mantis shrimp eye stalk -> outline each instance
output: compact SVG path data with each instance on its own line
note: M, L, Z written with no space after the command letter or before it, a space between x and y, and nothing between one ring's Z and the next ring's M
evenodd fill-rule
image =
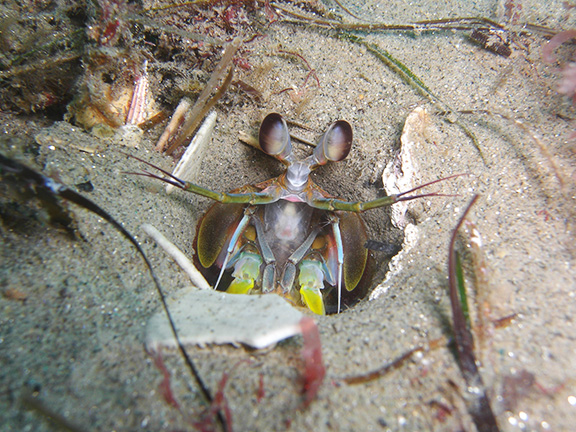
M291 154L292 148L286 122L279 114L273 113L266 117L261 126L259 136L259 144L262 151L269 155L274 157L281 161L286 161Z
M344 160L350 152L352 144L353 136L352 128L348 122L340 120L331 125L324 135L321 138L314 152L314 156L317 161L317 165L325 165L328 161L335 162Z

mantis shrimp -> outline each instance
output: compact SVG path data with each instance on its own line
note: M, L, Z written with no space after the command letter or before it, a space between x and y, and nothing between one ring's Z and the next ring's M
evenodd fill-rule
M361 212L423 197L443 195L438 193L408 195L417 190L445 179L436 180L408 191L363 202L349 202L331 196L313 182L309 175L313 170L325 164L344 160L351 150L353 134L350 124L342 119L334 122L321 137L312 155L300 160L294 155L287 124L280 114L270 113L262 122L259 133L259 146L262 151L283 163L288 168L282 175L255 185L247 185L227 193L217 192L180 179L156 167L168 177L162 177L146 172L141 174L159 179L186 191L216 200L199 221L195 240L196 262L205 276L214 283L214 288L240 294L275 292L296 305L306 307L318 315L341 311L363 297L368 290L372 274L369 254L365 244L368 239Z

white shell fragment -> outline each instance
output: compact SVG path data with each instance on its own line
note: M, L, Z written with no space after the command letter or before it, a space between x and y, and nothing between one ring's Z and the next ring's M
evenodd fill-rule
M144 122L147 116L148 98L148 94L149 86L147 68L148 61L145 60L142 68L143 70L142 74L137 78L134 84L134 88L130 107L127 115L125 125L138 125Z
M180 249L169 240L158 230L153 226L149 224L144 224L140 227L144 231L171 257L176 261L176 262L188 276L194 286L200 289L212 289L201 273L196 268L193 264Z
M138 125L143 123L152 116L154 109L154 103L149 94L149 85L147 69L147 60L145 60L142 69L141 75L135 80L133 92L131 101L126 118L125 124L118 129L114 136L115 141L122 145L133 147L137 147L141 142L144 132Z
M176 166L172 174L182 180L187 181L195 181L199 171L200 164L203 158L203 155L210 142L214 128L216 123L217 115L215 111L211 111L208 115L191 141L184 154ZM166 192L169 193L176 187L172 185L166 185Z
M304 315L276 294L252 295L229 294L211 290L184 290L174 299L168 300L168 306L178 332L179 338L184 345L227 344L243 344L259 349L301 333L299 322ZM163 347L174 349L177 345L164 310L158 310L147 323L146 336L146 348L154 352Z
M401 137L401 149L392 162L387 165L382 176L382 180L385 190L388 195L396 194L410 190L420 184L421 180L417 162L418 158L418 154L422 155L429 151L429 143L432 126L428 114L425 109L421 107L416 107L408 116L405 123ZM392 223L399 228L404 228L408 222L406 215L408 208L414 204L411 202L401 202L392 206Z

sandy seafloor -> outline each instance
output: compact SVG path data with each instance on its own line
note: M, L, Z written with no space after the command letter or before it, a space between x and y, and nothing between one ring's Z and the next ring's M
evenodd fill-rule
M211 149L202 162L199 183L221 191L276 176L282 167L238 141L238 131L252 132L267 112L276 111L310 126L318 135L334 120L345 118L354 127L355 141L350 158L337 166L320 168L314 178L332 194L354 201L376 198L382 169L394 155L406 117L418 105L430 111L430 134L418 157L422 182L458 173L473 173L439 186L438 190L458 196L421 200L413 211L420 235L414 247L406 253L377 296L340 315L317 318L327 376L315 402L301 410L301 338L291 339L263 352L229 346L190 347L188 351L213 392L223 373L231 374L224 394L231 408L234 430L442 431L475 430L463 402L467 391L453 354L445 347L422 353L381 378L362 385L345 385L339 378L373 370L414 347L448 334L447 249L451 230L474 192L481 196L469 216L482 235L488 282L484 291L487 319L517 315L507 327L495 329L478 343L477 359L502 431L569 431L576 422L576 283L574 229L574 142L567 139L576 126L564 118L575 116L569 101L556 92L557 66L542 64L539 35L519 40L530 49L515 50L511 58L499 57L473 44L460 33L442 32L419 35L398 33L365 35L407 65L434 93L455 110L489 110L523 121L555 158L567 181L562 188L545 157L527 132L502 118L474 114L459 119L477 135L485 161L458 127L442 121L428 102L363 48L314 29L276 23L249 56L252 63L272 65L259 82L267 100L260 106L243 101L216 108L219 114ZM34 391L47 407L87 431L194 430L188 420L201 410L199 394L178 354L164 353L182 413L166 404L158 389L162 377L143 347L145 322L161 306L150 277L135 249L101 218L71 205L83 239L73 241L58 230L32 218L15 226L2 225L0 245L0 282L2 289L15 288L28 296L24 302L0 297L0 431L56 431L40 414L22 407L21 396ZM172 159L152 151L162 127L146 132L141 143L124 145L115 139L99 139L70 124L47 122L1 113L1 150L70 186L90 180L95 189L85 195L103 207L139 239L169 296L190 286L187 277L139 228L142 223L152 223L191 256L196 220L210 205L209 200L181 193L167 196L159 182L124 174L143 167L117 152L118 148L171 170ZM493 1L406 2L401 0L348 6L362 17L388 23L461 16L484 16L497 19L497 4ZM307 86L315 95L299 115L287 93L272 94L282 88L301 85L308 71L291 58L269 54L278 46L300 52L317 71L321 87ZM561 1L524 1L523 20L553 27L571 28ZM366 213L372 239L386 238L388 209ZM563 64L569 60L574 47L564 46L558 53ZM265 395L258 401L259 376L263 377ZM512 386L518 376L534 376Z

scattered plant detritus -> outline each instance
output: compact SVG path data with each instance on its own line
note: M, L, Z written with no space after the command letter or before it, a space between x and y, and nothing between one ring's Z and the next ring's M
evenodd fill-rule
M274 2L270 5L286 15L296 19L294 23L310 25L311 24L336 30L375 32L398 31L409 31L420 32L444 30L456 30L465 31L472 30L478 27L485 27L504 30L502 25L490 19L482 17L473 17L451 18L432 20L426 20L409 23L397 24L375 23L347 23L321 17L314 17L297 13L278 3Z
M346 377L341 380L347 384L353 385L364 383L372 381L381 377L389 373L390 371L398 369L400 367L416 353L424 350L424 347L419 346L406 352L390 362L381 367L376 370L364 374Z
M567 30L561 32L557 34L548 41L542 48L542 58L544 62L549 63L553 63L558 60L554 54L554 50L566 42L572 39L576 38L576 30Z
M429 87L405 65L393 56L387 51L376 44L372 43L361 37L351 33L340 33L341 38L363 46L403 79L405 82L418 91L432 103L441 109L447 111L452 111L445 102L435 95Z
M561 68L562 77L558 83L558 92L571 98L573 104L576 104L576 64L573 59L576 59L576 55L574 55L572 60ZM557 59L554 54L554 50L566 42L576 38L576 29L573 29L560 32L555 35L546 43L542 46L542 60L547 63L556 63ZM576 138L576 132L574 132L570 135L570 139Z
M159 385L159 389L165 401L171 406L179 410L180 410L180 406L173 393L171 388L170 379L170 373L163 362L162 353L160 349L156 352L149 353L153 359L155 366L159 369L163 376L162 382Z
M455 408L448 405L437 400L432 400L427 403L431 408L435 408L436 412L434 416L436 420L440 422L440 423L444 423L447 417L451 416Z
M77 29L68 12L75 7L68 3L37 4L17 2L3 2L2 15L0 19L0 43L1 47L0 66L0 110L29 114L43 111L58 115L65 110L65 106L73 97L75 90L74 79L69 79L81 73L81 64L82 48L86 41L84 29ZM50 12L38 12L36 8L50 8Z
M490 19L482 17L478 18L470 17L427 20L403 24L369 23L347 23L327 18L302 14L275 2L270 4L288 18L292 19L284 19L285 23L312 25L336 30L338 37L363 45L406 82L427 98L442 111L447 111L451 116L444 118L447 122L456 124L470 139L482 158L486 162L475 134L458 119L451 118L456 112L450 108L427 87L410 69L400 62L389 53L375 44L367 42L364 38L351 32L376 32L407 31L420 32L444 30L465 31L471 31L470 38L485 49L508 58L512 53L510 42L517 33ZM560 91L576 99L576 68L572 63L564 68L564 77L560 84ZM546 45L543 50L544 61L555 61L552 51L560 44L575 37L576 30L570 30L554 36ZM538 139L532 135L541 152L550 162L557 178L563 184L565 180L554 159ZM553 30L537 25L527 24L522 27L522 34L536 33L551 36L555 35ZM506 3L507 13L506 17L513 25L518 16L517 11L521 10L522 6L511 1Z
M278 52L285 55L292 56L296 57L302 61L308 69L308 73L303 83L302 87L305 87L310 77L314 77L318 87L321 87L319 79L315 69L311 67L310 63L306 59L304 56L296 52L284 50L285 49L278 49ZM284 90L277 92L280 93L284 91Z
M492 29L478 28L479 29L474 29L470 35L470 39L477 43L485 49L489 51L504 57L509 57L512 53L509 42L505 39L497 32Z
M304 370L302 375L303 381L303 388L304 398L303 407L307 408L316 397L326 374L326 370L322 358L321 342L318 330L313 318L309 317L303 317L300 323L301 330L304 342L301 354L304 362Z
M257 403L260 403L265 396L264 373L260 373L259 375L258 386L256 394L256 397Z
M495 328L504 328L510 325L518 315L517 313L512 313L512 314L499 318L493 321L493 324Z
M224 423L226 432L233 432L232 414L224 393L225 387L229 378L229 373L223 372L222 376L218 384L218 387L210 406L203 417L207 422L209 421L212 423L200 423L199 426L202 427L206 424L215 424L214 419L222 413L227 421ZM207 430L201 428L198 430Z
M511 411L515 410L519 402L531 394L534 390L536 383L536 378L534 374L524 369L522 369L513 374L505 375L502 382L502 398L503 400L502 405L505 410Z
M3 290L2 291L2 297L3 297L9 300L19 301L23 302L28 298L28 294L27 293L16 288L10 288L10 287Z
M494 321L490 319L491 309L488 296L489 284L489 280L488 276L489 270L485 260L482 248L483 244L482 238L476 225L470 221L465 221L465 226L468 238L467 243L469 246L475 291L476 319L474 323L470 325L474 328L477 339L477 349L480 353L487 352L486 344L494 330L497 326ZM459 271L459 286L464 288L463 273ZM465 292L460 296L466 296ZM460 265L456 267L461 269Z
M557 397L558 393L571 385L573 386L574 380L570 379L550 388L544 387L537 379L535 374L525 369L524 368L504 376L501 384L502 392L502 408L507 411L515 411L518 407L519 403L528 398L535 395L543 395L550 399Z
M343 3L337 0L334 0L335 3L345 12L349 15L356 19L360 20L361 18L352 12L342 4Z
M418 346L409 350L376 370L361 374L342 378L341 381L351 385L360 384L372 381L384 376L390 372L399 368L415 354L419 352L434 350L435 349L442 346L446 346L447 342L446 337L440 337L429 342L425 345Z
M212 108L225 92L233 77L233 68L231 66L234 55L243 41L238 37L228 44L221 59L208 82L188 114L185 109L177 109L170 124L160 138L155 149L171 154L191 136L195 131L208 111ZM174 123L181 126L177 127L171 123ZM177 129L176 133L172 132Z
M298 104L294 110L296 116L300 115L311 102L316 95L316 92L309 87L308 83L311 76L315 79L317 87L321 87L319 79L315 69L311 67L310 63L306 59L303 55L293 51L289 51L282 49L278 49L278 53L281 55L292 56L297 58L302 61L308 70L308 72L302 84L299 86L294 85L275 92L277 94L288 93L289 96L293 103Z
M464 313L466 298L462 294L466 292L463 283L463 278L457 275L462 272L455 247L457 234L469 211L478 198L476 194L468 205L453 231L450 242L448 261L449 291L453 322L453 330L458 362L461 372L467 385L469 398L466 398L469 413L479 432L496 432L500 430L490 404L486 389L476 363L473 338L469 324Z
M225 432L232 432L232 414L224 393L225 387L229 378L229 373L223 372L216 391L212 400L200 413L195 414L193 419L184 412L174 395L171 386L170 373L166 367L163 360L160 348L158 351L148 353L153 359L155 365L163 375L163 379L159 385L159 389L166 403L179 411L186 420L189 423L197 430L203 432L209 432L217 430L218 419ZM222 415L226 422L222 421Z

